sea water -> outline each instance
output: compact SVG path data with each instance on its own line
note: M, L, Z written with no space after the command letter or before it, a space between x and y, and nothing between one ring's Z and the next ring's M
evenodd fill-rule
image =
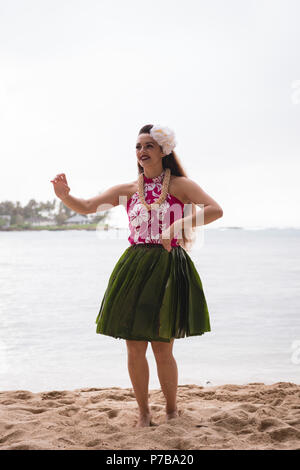
M28 390L33 392L91 387L131 387L127 366L126 341L97 334L95 322L110 274L120 256L129 245L127 230L93 231L42 231L0 232L0 390ZM218 385L229 383L242 384L253 382L273 383L281 381L300 382L300 229L271 229L259 230L203 228L189 254L195 265L201 278L210 314L211 330L203 335L175 340L173 351L178 366L179 384ZM150 369L150 388L160 388L151 343L148 343L147 356Z

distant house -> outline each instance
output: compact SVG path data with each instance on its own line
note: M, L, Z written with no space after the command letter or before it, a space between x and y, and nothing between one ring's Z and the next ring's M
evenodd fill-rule
M56 224L55 220L51 219L47 219L43 220L34 218L31 218L25 221L31 225L34 226L49 226L56 225Z
M0 215L0 227L2 228L6 228L10 226L11 220L11 215ZM4 224L1 223L1 220L5 221L4 222Z
M80 214L76 214L70 217L71 218L66 219L65 224L86 224L90 223L90 222L89 218L85 215Z

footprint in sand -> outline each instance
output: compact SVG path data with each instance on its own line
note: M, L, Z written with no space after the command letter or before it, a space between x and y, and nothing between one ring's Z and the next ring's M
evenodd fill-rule
M67 408L58 412L59 415L67 417L71 417L75 415L81 409L78 407L69 407L71 408Z
M278 429L273 430L269 432L268 433L273 440L281 442L295 440L299 440L300 438L300 433L297 429L290 426L285 426Z
M71 405L75 403L75 400L73 399L62 399L58 400L58 403L64 405Z
M75 445L75 442L65 438L58 438L58 442L64 444Z
M94 440L89 441L84 444L88 447L94 447L103 443L102 441L98 439L94 439Z
M3 448L3 450L46 450L44 446L42 447L38 445L33 442L21 442L23 443L13 444L12 444Z
M9 394L10 398L17 400L30 400L34 398L34 394L30 392L26 391L15 391L17 392L12 392Z
M49 392L41 393L41 396L43 400L46 399L52 399L65 398L67 394L67 392L61 391L53 391Z
M24 432L20 431L14 431L5 435L0 438L0 444L5 443L9 440L12 439L15 441L15 439L19 438L24 435Z
M107 416L110 418L114 418L118 416L119 414L119 410L110 410L107 412Z
M237 410L238 409L244 410L251 413L256 412L258 408L256 404L256 406L248 403L244 403L242 404L237 406Z
M237 415L232 413L224 412L219 412L214 414L210 417L210 421L212 421L215 426L221 427L226 429L229 431L241 431L244 427L250 425L253 419L248 417L247 413L241 413L241 412Z
M151 405L151 410L158 411L160 411L164 409L163 405Z
M25 407L27 408L19 407L14 407L10 409L21 411L25 411L29 413L36 414L40 414L45 412L48 411L48 408L31 408Z
M100 407L95 411L104 412L109 411L112 409L108 407Z
M262 432L268 429L276 427L282 427L283 424L285 424L281 421L275 418L270 418L272 417L263 419L258 423L257 428L258 430Z

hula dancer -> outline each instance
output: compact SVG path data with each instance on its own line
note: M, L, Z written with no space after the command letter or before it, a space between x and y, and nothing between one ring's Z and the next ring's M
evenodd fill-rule
M126 340L128 359L128 370L139 409L139 419L136 426L148 426L152 424L148 400L149 368L146 356L147 347L150 342L155 356L159 381L166 400L166 420L179 416L176 401L178 378L178 368L172 352L174 339L203 334L210 331L209 313L200 277L187 251L193 243L193 234L197 224L196 204L203 205L203 225L208 224L223 216L222 208L195 182L188 178L174 150L176 144L174 132L167 127L147 125L140 129L136 144L136 153L138 172L138 179L132 182L113 186L100 195L87 200L79 199L69 194L70 189L67 182L65 174L58 174L52 181L56 195L71 209L79 213L88 214L107 209L108 203L113 207L119 205L121 195L127 202L124 206L128 214L130 234L128 240L130 244L118 260L110 276L96 320L96 332L102 334ZM185 213L185 207L192 208L192 214L187 217Z

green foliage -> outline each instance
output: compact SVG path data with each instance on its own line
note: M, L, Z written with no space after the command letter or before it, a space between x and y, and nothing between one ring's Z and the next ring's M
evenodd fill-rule
M70 217L76 214L76 213L63 204L61 200L57 199L49 200L45 202L39 202L34 199L30 199L26 205L22 206L20 201L14 202L8 200L0 202L0 226L0 230L15 229L35 229L39 230L44 229L52 230L59 229L70 229L70 227L78 229L84 228L87 229L92 229L100 221L105 221L108 215L108 211L106 211L101 214L95 214L95 216L87 226L81 225L64 225L66 220ZM55 221L56 225L43 226L31 225L37 222ZM6 228L2 228L3 226L7 226L10 222L1 217L1 215L7 215L11 216L10 225Z

